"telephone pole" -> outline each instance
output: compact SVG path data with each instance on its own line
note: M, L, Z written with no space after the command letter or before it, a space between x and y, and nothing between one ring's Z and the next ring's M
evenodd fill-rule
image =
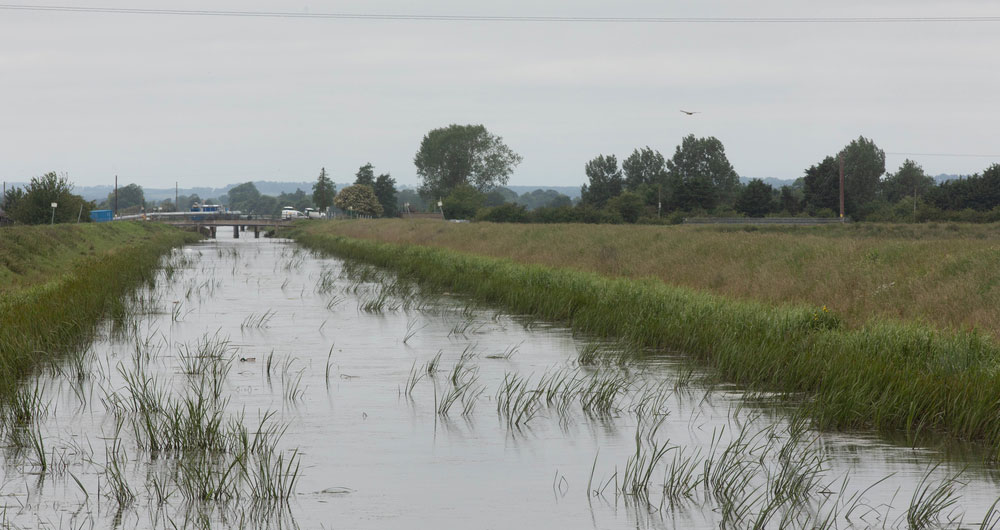
M114 211L114 217L118 217L118 177L116 174L115 179L115 188L114 192L115 196Z
M844 165L843 156L842 153L839 157L839 172L840 194L840 218L842 222L844 222L845 214L844 171Z

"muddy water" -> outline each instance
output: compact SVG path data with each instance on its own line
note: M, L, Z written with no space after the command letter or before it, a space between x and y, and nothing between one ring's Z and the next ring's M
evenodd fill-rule
M346 271L340 260L311 255L285 240L210 241L175 252L156 286L139 294L134 314L113 332L108 324L86 354L26 385L48 409L26 429L41 434L42 451L6 436L0 490L4 525L22 528L302 527L307 528L680 528L751 527L761 519L767 527L907 527L907 516L978 526L1000 491L992 471L977 464L948 461L937 451L910 449L862 437L789 430L787 415L746 403L733 388L707 386L679 359L577 362L595 346L563 329L475 307L448 293L413 294L363 269ZM182 494L180 458L146 450L128 414L112 414L115 395L128 400L126 377L139 371L175 396L190 391L192 352L207 341L220 346L225 367L220 388L227 417L241 416L251 431L266 414L286 428L274 451L298 464L293 495L261 512L244 485L236 497L198 501ZM502 413L507 397L530 400L540 380L562 377L579 385L521 408L522 416ZM638 433L643 463L659 448L663 453L639 492L629 475ZM675 476L687 460L695 486L671 498L662 492L672 462ZM606 408L581 403L595 392L581 391L600 377L613 388ZM784 498L776 494L783 471L798 470L805 486ZM135 500L116 501L114 463ZM524 379L527 392L505 394L498 389ZM468 387L446 412L441 405L462 386ZM920 502L944 491L942 507Z

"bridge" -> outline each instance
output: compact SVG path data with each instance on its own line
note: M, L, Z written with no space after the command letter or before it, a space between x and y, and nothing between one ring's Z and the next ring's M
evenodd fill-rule
M152 216L147 219L182 228L194 228L201 232L206 232L211 238L216 239L218 228L233 227L233 238L239 238L241 232L253 231L255 238L259 238L262 230L277 229L283 226L291 226L292 219L226 219L203 214L199 216L188 216L188 218L167 218L156 216Z

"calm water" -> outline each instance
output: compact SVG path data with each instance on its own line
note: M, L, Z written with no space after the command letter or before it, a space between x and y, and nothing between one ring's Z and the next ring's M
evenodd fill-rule
M964 527L976 527L1000 492L993 472L974 463L942 463L937 452L904 448L867 438L806 432L790 445L784 417L759 406L744 405L740 393L725 387L708 388L678 358L582 365L576 360L595 347L567 330L472 306L448 293L407 294L367 269L344 271L340 260L315 256L281 240L222 240L193 245L175 253L155 287L141 292L125 333L112 334L110 324L74 369L50 370L27 385L48 409L32 424L43 440L46 470L36 449L9 447L4 451L0 495L6 525L21 528L168 528L189 526L339 528L682 528L751 527L768 502L782 468L781 447L797 447L802 467L820 466L810 477L807 498L779 505L768 526L775 528L795 510L799 528L834 513L832 528L904 527L915 489L932 491L942 478L961 472L952 503L942 511L940 519L964 517ZM185 499L177 490L179 460L144 451L129 417L109 413L117 399L128 399L127 377L142 373L175 397L191 391L193 352L206 341L219 347L226 367L220 385L228 418L241 414L251 430L269 410L286 429L276 453L298 460L298 482L289 502L258 516L245 498L202 502ZM666 468L691 458L699 476L708 457L719 467L727 446L742 435L745 443L729 483L746 478L746 485L725 495L696 486L686 499L663 499ZM540 379L558 377L578 382L577 395L563 391L564 405L539 401L524 408L531 420L516 425L498 410L498 388L525 377L531 398ZM637 427L643 448L667 448L650 475L648 495L622 494L630 458L636 451ZM614 387L609 411L584 410L579 391L596 380ZM119 462L123 481L137 498L121 507L112 495L110 462ZM468 387L445 414L437 410L458 385ZM174 493L158 503L155 483ZM437 358L437 368L430 376L425 365ZM407 379L421 373L409 392Z

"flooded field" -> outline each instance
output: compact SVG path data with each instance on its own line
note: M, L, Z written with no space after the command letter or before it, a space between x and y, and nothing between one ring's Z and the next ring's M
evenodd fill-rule
M678 357L644 357L574 335L566 329L481 307L448 293L423 292L383 271L310 254L287 240L214 240L178 250L168 259L156 285L136 294L132 311L106 323L89 350L73 355L26 383L16 403L4 412L0 523L13 528L569 528L853 528L1000 528L998 473L973 457L962 463L931 450L900 447L871 438L812 433L803 421L705 377Z

